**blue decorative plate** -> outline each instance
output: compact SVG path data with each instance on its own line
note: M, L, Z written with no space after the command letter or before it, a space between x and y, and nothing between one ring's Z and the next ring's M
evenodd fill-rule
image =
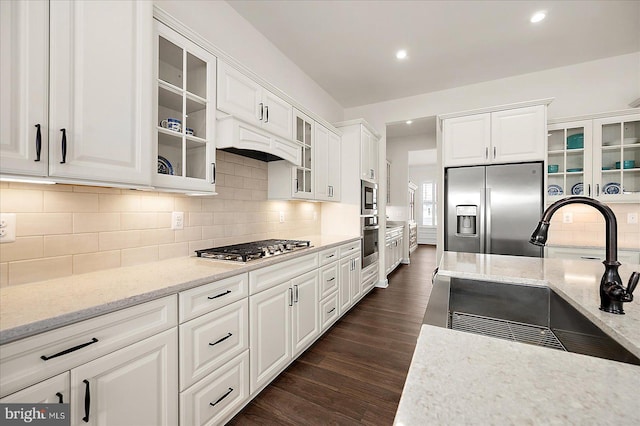
M604 194L611 194L615 195L616 194L620 194L622 191L620 184L613 182L609 183L607 183L603 188L602 190Z
M552 196L557 195L561 195L563 194L563 190L561 186L554 184L552 184L548 186L548 195Z
M161 156L158 156L158 173L160 174L164 174L173 175L174 173L171 163L165 158Z
M583 193L583 184L584 183L580 182L572 186L571 190L571 194L574 195L582 195Z

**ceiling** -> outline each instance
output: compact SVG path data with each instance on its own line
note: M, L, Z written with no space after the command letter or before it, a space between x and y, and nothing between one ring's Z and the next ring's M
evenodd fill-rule
M346 108L450 88L640 51L640 1L599 0L595 1L461 1L357 1L229 0L229 4L342 105ZM547 10L547 19L537 24L529 23L530 16L537 10ZM408 50L408 60L397 61L394 54L400 47Z

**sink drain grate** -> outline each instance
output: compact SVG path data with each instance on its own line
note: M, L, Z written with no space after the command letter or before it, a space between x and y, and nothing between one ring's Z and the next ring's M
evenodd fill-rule
M505 320L457 312L450 312L449 323L451 329L503 339L561 350L566 350L554 334L549 328L540 326L519 323Z

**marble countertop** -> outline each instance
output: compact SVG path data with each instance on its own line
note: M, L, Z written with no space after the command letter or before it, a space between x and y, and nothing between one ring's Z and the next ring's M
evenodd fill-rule
M637 424L637 415L629 408L634 406L640 377L640 367L613 361L461 332L423 324L395 420L395 425L437 424ZM439 274L445 276L549 287L613 338L634 354L640 357L640 303L636 301L624 304L626 315L612 315L599 310L599 282L605 267L597 261L553 259L445 252L439 267ZM640 269L640 265L622 265L619 272L625 283L632 271Z
M192 257L177 258L134 266L111 269L0 289L0 344L6 343L117 310L162 297L228 277L358 240L359 236L340 236L314 235L297 238L311 241L312 247L283 255L249 262L245 264Z

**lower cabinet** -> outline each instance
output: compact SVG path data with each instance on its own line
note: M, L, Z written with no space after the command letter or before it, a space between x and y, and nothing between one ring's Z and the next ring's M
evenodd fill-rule
M177 330L174 328L109 354L71 370L71 425L106 425L169 426L177 424L178 418L177 394L178 390L177 369L178 363Z
M69 371L55 376L0 399L0 403L46 403L50 404L57 403L69 403L70 393L70 384Z
M314 341L320 331L318 309L318 270L314 270L251 296L249 300L251 360L250 365L250 385L251 393L258 391L290 363L292 358Z
M341 315L350 309L354 302L358 300L361 294L361 283L360 279L361 275L361 257L359 251L345 258L340 260L339 296L340 315Z

